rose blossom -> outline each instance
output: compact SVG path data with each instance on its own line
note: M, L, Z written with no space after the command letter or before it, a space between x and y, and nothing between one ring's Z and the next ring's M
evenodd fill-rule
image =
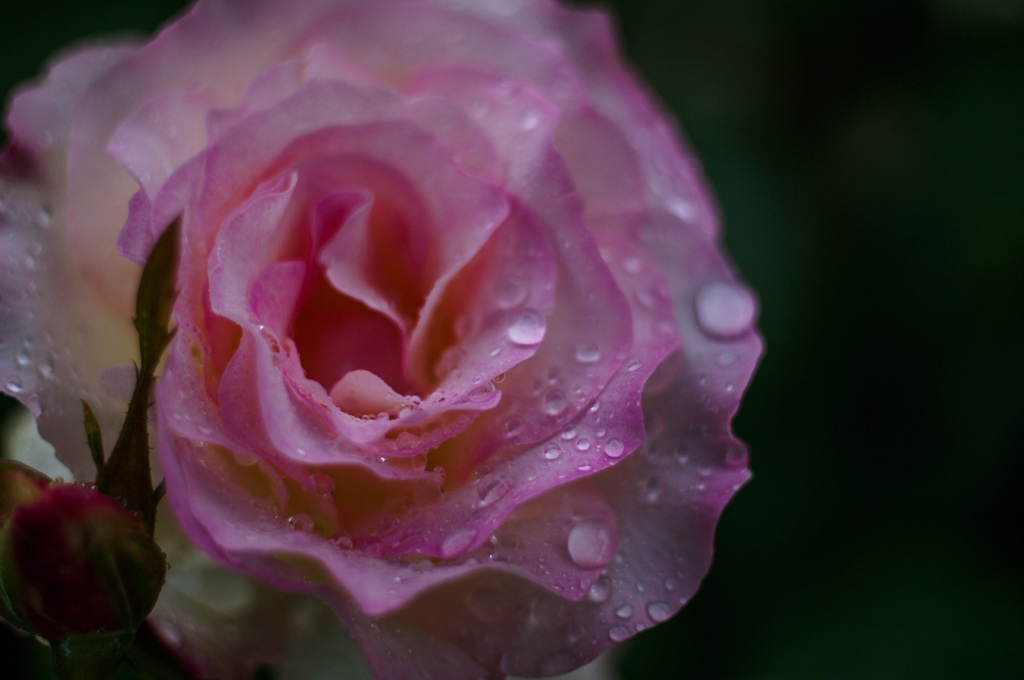
M76 400L84 395L116 428L118 384L133 357L132 306L139 267L161 231L179 216L183 227L175 335L157 390L158 452L171 506L189 537L219 562L287 590L315 592L334 607L379 677L479 677L489 674L550 675L576 668L615 643L671 616L694 593L709 564L714 525L723 505L748 477L745 449L728 425L759 355L753 296L735 280L717 245L718 222L698 168L651 99L620 62L605 13L565 9L545 0L390 2L362 0L251 1L205 0L148 44L83 49L54 65L46 82L15 97L10 114L11 142L3 158L0 384L38 414L40 429L79 478L91 476Z

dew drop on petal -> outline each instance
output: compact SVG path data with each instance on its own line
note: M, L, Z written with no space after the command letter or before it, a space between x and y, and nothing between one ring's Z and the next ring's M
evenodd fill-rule
M514 279L506 278L496 284L494 290L495 301L500 309L506 310L514 308L523 302L527 296L527 289Z
M564 411L567 405L567 401L563 393L557 390L548 393L544 400L544 412L551 416L556 416Z
M619 619L626 620L630 618L633 614L633 608L630 604L625 604L616 610L615 614Z
M718 281L703 286L698 292L696 300L696 317L701 328L710 335L722 338L731 338L741 335L749 330L753 321L756 309L754 298L747 289L733 282Z
M629 631L624 625L614 625L609 630L609 638L615 642L620 642L628 637L629 637Z
M509 326L507 331L509 339L516 344L525 345L533 345L539 343L544 337L546 330L546 322L543 316L534 310L525 310L516 317Z
M511 483L507 480L490 477L481 480L477 489L481 507L490 505L504 497L511 488Z
M16 376L13 376L7 381L4 388L12 394L16 394L22 392L23 384L20 378Z
M543 451L543 457L547 460L551 461L556 460L560 457L561 453L561 448L556 444L548 444Z
M294 529L308 533L314 532L314 520L309 515L302 513L298 513L288 517L288 525Z
M585 569L593 569L603 567L610 562L617 547L612 526L605 519L595 518L580 522L571 531L568 538L568 551L573 562L579 567Z
M614 459L622 456L624 452L624 446L620 439L612 438L607 441L604 446L604 451L607 456Z
M601 356L599 348L596 345L589 343L578 346L576 353L576 358L579 363L586 364L592 364L597 362L600 360Z
M441 556L446 559L450 559L463 553L471 546L476 536L476 530L471 528L465 528L456 531L448 536L443 542L441 548Z
M591 446L591 443L589 439L581 437L576 442L576 449L582 452L589 450Z
M586 596L589 601L598 604L606 602L609 598L611 594L612 588L610 580L607 576L601 575L595 581L588 591Z
M648 604L646 609L648 615L656 624L664 621L671 617L673 613L671 606L664 602L653 602Z

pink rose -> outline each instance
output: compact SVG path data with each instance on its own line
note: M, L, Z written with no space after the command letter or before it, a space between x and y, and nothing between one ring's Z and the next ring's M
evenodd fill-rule
M91 48L57 63L46 82L14 99L0 197L7 207L1 232L2 385L39 414L40 427L79 477L90 474L75 401L85 394L116 423L117 367L132 359L131 314L138 269L163 227L183 216L176 334L157 390L158 452L171 506L191 539L221 563L287 590L314 592L332 604L380 678L557 674L577 667L617 642L672 616L695 591L709 564L714 525L724 504L748 477L745 449L728 425L760 353L753 296L735 280L717 245L718 222L697 166L657 106L621 63L606 14L535 0L435 0L423 2L203 0L146 46Z

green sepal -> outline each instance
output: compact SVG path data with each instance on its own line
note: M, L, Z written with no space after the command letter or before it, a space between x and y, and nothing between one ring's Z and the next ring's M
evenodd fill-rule
M98 471L97 486L101 492L122 502L127 509L141 516L149 534L153 535L158 495L153 491L149 459L148 413L154 377L161 355L175 333L169 327L171 313L176 295L175 289L181 221L178 217L163 233L154 247L143 269L137 296L135 326L138 332L141 366L136 368L136 383L124 422L109 459Z
M144 267L139 286L136 303L135 326L139 336L143 373L152 373L173 334L168 328L171 314L176 295L176 275L178 263L178 248L181 221L179 217L166 228L154 247Z
M86 435L87 444L89 448L96 468L98 473L103 469L105 462L104 458L105 456L103 447L102 434L98 421L88 403L83 399L81 401L83 409L83 418Z

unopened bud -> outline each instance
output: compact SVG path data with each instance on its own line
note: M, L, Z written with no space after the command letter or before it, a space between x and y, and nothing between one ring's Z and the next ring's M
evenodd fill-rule
M143 522L114 501L90 487L76 484L56 484L47 486L7 470L0 477L0 521L0 614L12 623L53 642L74 636L117 631L134 631L154 605L164 581L166 567L164 555L146 531Z

